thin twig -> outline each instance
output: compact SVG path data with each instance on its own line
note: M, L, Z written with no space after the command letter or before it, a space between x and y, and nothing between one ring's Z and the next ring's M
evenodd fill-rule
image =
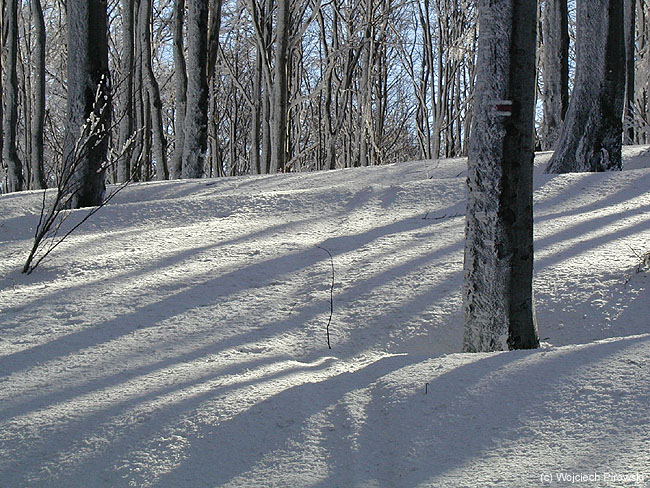
M333 295L335 280L335 272L334 268L333 257L330 251L323 247L317 245L318 248L324 250L328 254L330 258L331 270L332 271L331 275L330 298L330 313L326 329L327 340L328 348L332 349L330 341L330 325L332 320L333 314Z

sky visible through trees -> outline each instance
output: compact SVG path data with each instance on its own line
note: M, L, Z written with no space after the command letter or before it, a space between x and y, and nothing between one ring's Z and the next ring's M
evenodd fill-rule
M182 157L196 159L194 150L184 148L183 127L196 117L186 117L179 71L191 76L196 69L203 70L207 96L207 135L200 167L185 171L185 176L219 176L282 171L302 171L381 164L416 159L466 155L471 134L478 34L476 0L432 0L286 1L260 0L205 2L206 45L199 57L203 62L188 64L174 55L174 41L179 38L184 55L191 53L197 36L187 34L193 23L194 2L164 0L110 1L106 3L109 24L108 41L114 121L110 129L106 181L162 179L181 176ZM3 139L4 145L2 191L55 185L62 161L68 80L66 36L67 20L63 2L56 0L24 0L4 2L3 98L5 102ZM648 2L627 0L628 9L635 7L633 92L624 123L629 130L629 142L646 143L648 122ZM557 124L557 120L544 120L543 103L553 95L545 87L545 74L552 79L551 67L544 66L544 49L555 49L545 13L563 0L545 0L539 3L536 148L549 149L547 124ZM568 1L566 21L570 43L568 90L573 88L575 65L576 4ZM41 13L44 27L45 79L45 110L40 110L39 73ZM136 139L128 154L122 156L123 168L114 156L131 135ZM286 12L287 20L278 24L277 12ZM12 82L11 67L15 64L16 79ZM16 20L16 36L10 28ZM178 22L178 9L185 14Z

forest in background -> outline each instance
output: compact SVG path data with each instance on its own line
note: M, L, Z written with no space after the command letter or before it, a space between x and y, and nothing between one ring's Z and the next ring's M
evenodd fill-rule
M111 0L105 3L112 119L107 133L109 150L106 175L107 183L159 179L319 170L466 155L471 128L478 33L476 0L328 0L223 0ZM63 166L68 92L66 3L62 0L3 0L2 18L3 166L2 192L56 186ZM544 0L539 4L536 149L552 150L568 103L575 66L575 4L564 0ZM648 21L650 6L646 0L626 0L626 143L648 143L648 76L650 68ZM183 168L184 146L199 144L193 167ZM185 115L198 107L199 119ZM21 177L20 185L9 181Z

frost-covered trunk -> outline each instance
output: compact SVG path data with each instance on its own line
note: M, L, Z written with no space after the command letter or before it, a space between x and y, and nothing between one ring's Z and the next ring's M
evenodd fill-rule
M541 144L542 150L553 150L558 139L569 102L569 44L567 0L546 0L542 16L543 32L542 67L543 81L542 101L543 105L543 120L540 128Z
M4 94L5 102L3 122L3 137L2 157L7 167L7 190L10 192L23 190L24 186L23 168L17 152L17 138L18 102L19 94L17 72L18 46L18 5L17 0L7 0L6 5L5 17L6 25L2 25L6 40L4 46L6 52L5 63Z
M251 174L261 174L260 144L261 136L260 130L261 120L261 98L262 94L261 90L262 82L262 59L259 50L256 55L255 70L252 78L253 94L251 109L251 121L250 136L251 140L250 151L250 170Z
M186 114L187 80L186 63L184 49L184 30L185 8L185 0L175 0L174 9L173 47L174 59L175 93L176 97L175 116L174 122L175 144L170 167L170 178L177 179L181 177L185 134L184 127Z
M532 288L533 256L532 186L533 168L533 117L535 92L536 2L528 0L504 0L499 2L480 0L479 5L480 31L475 99L475 112L469 151L468 197L464 273L464 309L465 317L464 352L474 352L537 347L539 343L534 312Z
M625 86L625 56L623 0L578 0L577 8L576 72L573 91L563 128L553 156L546 169L548 173L619 170L622 166L621 156L622 136L622 116Z
M134 90L134 76L133 72L134 66L135 40L134 0L123 0L122 5L122 55L120 59L121 84L120 94L122 114L119 123L119 133L118 137L119 145L118 150L120 154L117 163L117 182L122 183L128 181L131 175L131 157L132 151L126 149L134 131L134 106L133 102Z
M207 148L207 121L208 99L207 60L208 12L208 0L188 0L187 31L187 99L185 123L185 136L183 153L182 178L201 178L204 173L205 156Z
M635 130L633 122L634 118L635 88L635 62L636 40L635 35L636 13L636 0L624 0L625 44L626 68L625 99L625 118L627 121L627 127L625 135L625 144L633 144L635 140Z
M45 110L45 49L46 35L42 5L40 0L32 0L32 11L34 26L34 63L33 104L31 139L31 189L42 189L46 187L43 158L44 154L44 132Z
M278 0L276 31L276 46L272 93L271 130L271 150L270 173L284 172L287 156L286 145L287 141L288 119L288 107L289 91L288 84L290 17L290 0Z
M107 0L67 0L66 7L68 27L68 88L66 132L64 146L64 163L66 171L73 171L75 183L74 194L69 203L72 208L95 206L102 203L105 191L105 181L106 159L108 142L107 131L110 121L111 106L108 61L107 22ZM99 121L89 134L87 122L91 115Z
M157 180L166 180L169 176L166 151L166 139L164 135L162 112L162 104L159 86L154 74L152 64L151 32L152 8L152 0L140 0L140 10L138 15L140 51L142 53L143 73L143 79L149 99L151 119L150 123L152 138L152 155L155 162L155 172Z

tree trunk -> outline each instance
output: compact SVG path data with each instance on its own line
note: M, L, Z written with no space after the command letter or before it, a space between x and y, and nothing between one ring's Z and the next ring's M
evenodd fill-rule
M577 6L576 72L573 92L564 125L553 156L546 169L547 173L618 170L622 168L621 152L622 140L622 119L625 85L625 56L623 0L579 0Z
M625 118L627 122L627 129L625 133L625 144L634 144L635 140L634 114L635 92L635 48L636 0L624 0L625 36L626 74L625 93Z
M261 89L262 85L262 58L258 47L258 51L256 54L255 71L253 74L253 96L251 110L251 124L250 135L251 139L250 154L250 170L251 174L261 174L262 170L261 165L260 151L261 129L261 101L262 93Z
M468 195L464 273L464 307L465 319L464 352L474 352L539 347L532 295L533 246L532 194L534 105L536 72L535 62L537 5L529 0L506 0L499 2L479 0L480 31L475 102L476 106L469 156ZM509 108L512 116L506 116Z
M143 68L143 81L146 87L150 105L149 109L151 114L152 154L155 164L155 172L157 180L166 180L169 176L166 153L166 140L164 134L162 114L162 105L159 86L153 72L152 63L151 34L152 8L152 0L141 0L139 15L139 41L141 44L141 48Z
M199 178L203 176L207 143L207 120L208 98L207 67L208 0L188 0L187 35L188 44L187 57L187 74L188 78L186 115L185 122L185 135L182 174L183 178Z
M542 150L552 150L557 142L562 126L568 105L569 97L568 89L569 73L569 45L567 0L545 0L545 7L542 15L543 31L542 65L543 81L542 101L543 105L543 121L540 129L541 143Z
M184 29L185 7L185 0L175 0L174 9L174 28L173 32L174 40L173 48L175 73L176 94L175 118L174 122L175 144L170 167L171 178L176 179L181 177L185 134L184 127L186 114L187 92L187 73L184 49Z
M134 74L135 34L135 22L134 18L135 8L134 0L123 0L122 32L123 40L123 50L120 68L122 78L121 95L121 102L122 118L120 119L118 140L119 144L118 150L120 154L117 163L117 183L127 182L131 176L131 159L133 151L126 148L134 131L134 106L133 102L134 92Z
M105 0L67 0L66 6L68 25L68 91L66 131L64 151L64 164L68 170L74 171L75 188L69 205L73 208L95 206L102 203L105 191L106 156L108 143L107 130L110 123L111 107L108 60L107 23L107 4ZM89 133L87 122L92 115L99 121ZM84 148L81 152L76 150L80 142Z
M288 100L289 93L288 80L289 55L288 50L290 30L290 0L278 0L277 12L275 58L272 98L271 125L271 151L270 174L284 171L287 156L286 147L287 138Z
M45 47L46 37L44 19L42 7L40 0L32 0L33 11L32 12L35 32L34 51L34 64L33 105L31 139L31 189L42 189L46 187L43 157L44 159L44 131L45 109Z
M24 181L22 163L18 157L17 148L18 94L17 64L18 52L18 0L6 0L6 27L2 25L6 32L6 42L4 46L6 50L5 67L4 92L5 102L3 125L4 138L3 142L2 155L4 161L7 166L7 190L11 192L24 190Z

